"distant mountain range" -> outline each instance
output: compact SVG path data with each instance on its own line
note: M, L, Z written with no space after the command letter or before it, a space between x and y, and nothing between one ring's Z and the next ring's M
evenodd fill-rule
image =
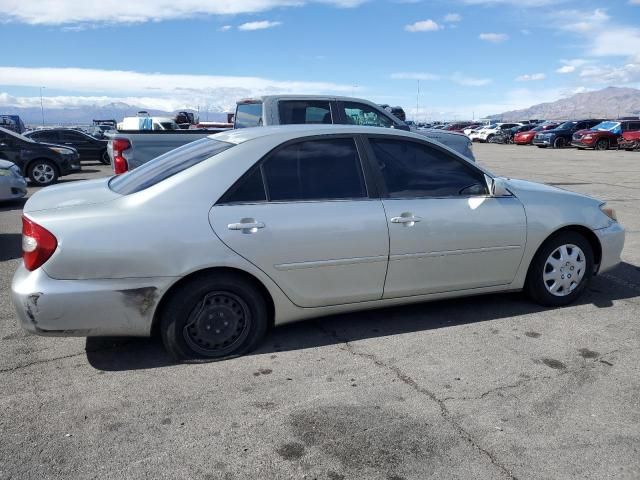
M610 87L600 90L576 94L567 98L548 103L543 103L524 109L506 112L488 117L493 119L507 122L531 119L562 120L584 118L616 118L626 116L640 116L640 90L632 88Z
M47 108L45 104L44 115L44 124L49 125L90 125L94 119L114 119L121 122L124 116L135 116L138 111L146 111L153 116L165 116L172 117L178 112L170 112L145 108L121 102L108 103L110 104L62 108ZM19 115L26 125L42 125L42 110L38 107L4 107L0 104L0 113ZM221 109L218 111L200 112L200 121L226 121L226 115ZM188 108L182 111L193 111Z

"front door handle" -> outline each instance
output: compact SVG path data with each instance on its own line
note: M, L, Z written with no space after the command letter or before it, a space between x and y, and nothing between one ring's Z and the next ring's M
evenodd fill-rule
M258 229L265 228L265 224L252 218L244 218L238 223L234 223L228 224L228 230L239 230L243 233L256 233Z
M402 224L404 226L412 226L416 223L422 220L422 218L414 215L408 212L400 214L402 215L398 217L392 217L391 220L392 223Z

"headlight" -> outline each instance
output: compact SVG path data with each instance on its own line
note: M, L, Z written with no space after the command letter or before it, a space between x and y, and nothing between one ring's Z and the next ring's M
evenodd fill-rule
M59 153L64 155L68 155L73 154L73 150L67 148L61 147L49 147L53 150Z
M5 169L4 168L0 169L0 176L9 176L11 175L11 171L9 169Z
M589 140L587 139L592 139L593 137L593 135L586 135L582 138Z
M606 203L604 203L600 205L600 210L612 220L616 222L617 222L617 216L614 208L609 207L608 208Z

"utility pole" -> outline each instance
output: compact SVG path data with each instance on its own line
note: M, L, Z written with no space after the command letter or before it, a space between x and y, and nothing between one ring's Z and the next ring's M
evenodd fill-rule
M42 87L41 85L40 90L41 109L42 121L42 126L46 125L45 124L44 115L43 98L42 91L45 87Z

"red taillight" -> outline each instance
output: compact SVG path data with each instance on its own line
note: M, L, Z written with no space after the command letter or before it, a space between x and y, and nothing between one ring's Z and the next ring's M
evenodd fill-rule
M130 140L121 138L117 138L112 140L112 145L114 161L114 171L116 175L124 173L128 171L128 163L124 157L123 152L131 147Z
M32 271L38 268L48 260L57 248L57 240L53 234L31 220L23 216L22 219L23 226L22 233L22 247L24 264L28 271Z
M124 173L128 171L128 165L126 160L123 156L119 155L115 156L114 157L114 171L116 175L119 175Z

